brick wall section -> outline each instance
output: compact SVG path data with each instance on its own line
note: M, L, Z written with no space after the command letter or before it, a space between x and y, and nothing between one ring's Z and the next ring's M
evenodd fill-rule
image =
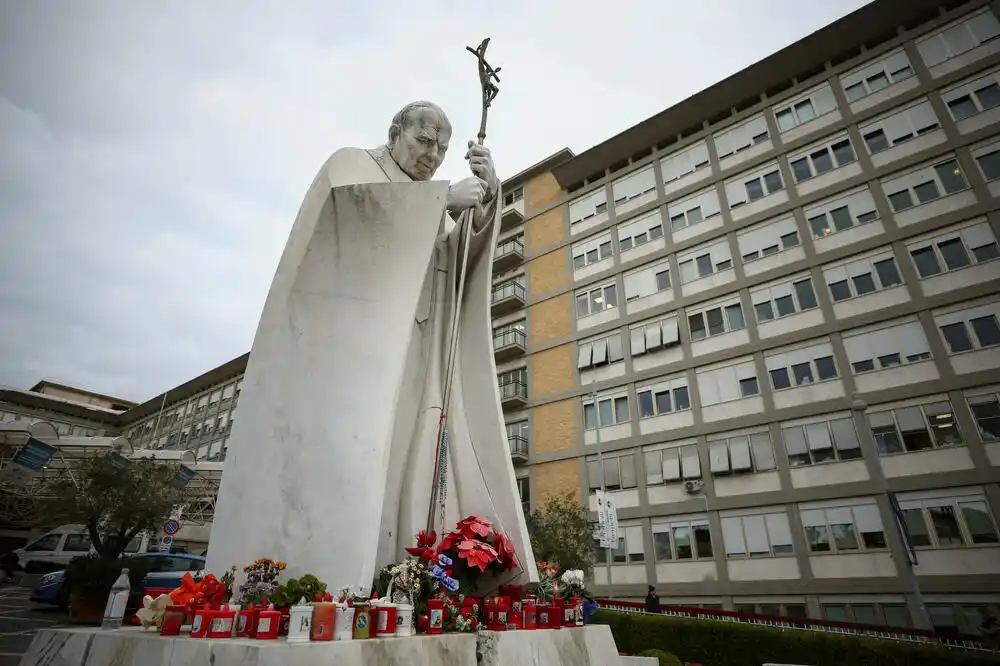
M528 221L525 226L525 248L527 253L533 254L552 246L564 240L566 234L565 229L565 206L559 206L540 215Z
M580 474L580 464L578 459L569 459L533 465L533 469L536 498L535 506L540 505L553 498L569 493L579 500L581 479Z
M531 395L533 399L543 398L555 393L568 390L575 386L573 370L573 344L567 344L530 355L530 369Z
M533 451L537 453L548 453L575 448L580 440L580 416L576 400L569 399L545 404L535 407L531 414L531 438Z
M567 286L569 282L569 273L565 248L538 257L530 262L528 273L529 281L529 294L539 296Z
M571 332L571 294L562 294L562 295L540 302L529 307L529 341L533 344L541 344L556 339L569 336Z
M524 184L525 211L529 215L554 203L562 198L563 192L552 173L548 172L539 175Z

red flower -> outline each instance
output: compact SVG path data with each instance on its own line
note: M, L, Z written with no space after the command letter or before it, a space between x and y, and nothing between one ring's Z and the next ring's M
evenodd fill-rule
M438 538L434 530L428 534L425 530L421 530L417 535L417 546L411 547L405 549L408 554L415 557L421 557L428 560L433 559L433 552L431 549Z
M489 565L497 560L497 551L491 546L484 542L471 539L467 539L458 544L459 552L458 557L466 560L469 567L477 567L484 572Z
M468 516L457 523L457 529L467 538L472 538L477 535L483 538L489 537L492 531L492 524L484 518L477 516Z
M451 552L464 538L463 534L457 531L453 531L444 536L437 548L437 553L440 554Z
M494 546L498 554L497 560L498 564L502 565L505 571L518 567L518 563L512 542L502 534L497 531Z

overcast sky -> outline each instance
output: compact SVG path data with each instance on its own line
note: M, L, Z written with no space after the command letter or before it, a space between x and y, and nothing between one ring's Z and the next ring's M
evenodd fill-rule
M502 179L567 146L579 153L862 6L866 0L619 0L604 2L506 0L502 2L276 0L0 0L0 378L0 384L26 388L44 378L142 401L248 351L274 270L302 196L322 162L339 146L371 147L384 141L390 118L405 102L427 98L444 106L455 127L454 147L439 175L453 179L466 175L461 146L476 133L479 116L478 82L473 59L463 48L491 35L490 62L501 67L501 91L490 114L488 141Z

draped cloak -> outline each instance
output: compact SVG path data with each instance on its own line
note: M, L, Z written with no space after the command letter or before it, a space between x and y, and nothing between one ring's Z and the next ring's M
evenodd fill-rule
M373 150L341 149L329 158L312 183L294 224L267 297L246 370L214 519L206 567L217 574L266 556L286 561L291 576L313 573L335 590L345 586L367 589L379 567L403 560L418 531L425 528L431 493L448 343L466 223L473 223L459 333L458 355L449 416L449 457L445 523L434 508L439 536L468 514L486 517L512 541L520 566L498 582L535 582L537 574L518 494L500 407L490 321L491 267L498 230L500 192L457 225L445 210L447 182L413 182L395 163L384 146Z

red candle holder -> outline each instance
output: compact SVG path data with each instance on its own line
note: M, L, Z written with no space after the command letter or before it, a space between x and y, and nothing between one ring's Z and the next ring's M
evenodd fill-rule
M428 603L429 629L428 633L433 634L442 634L444 621L444 601L440 599L430 599Z
M195 611L190 634L190 638L203 638L207 635L210 623L214 613L210 608L202 608Z
M236 612L227 606L221 610L214 611L210 622L207 637L215 639L223 639L232 637L234 623Z
M255 639L260 640L276 640L280 629L281 619L281 615L279 611L272 609L259 611L257 622Z
M176 636L180 635L182 626L187 618L187 607L179 605L171 605L166 609L162 620L160 632L160 636Z
M254 638L256 634L256 630L258 610L251 604L248 608L238 612L236 619L236 627L235 636L243 638Z

